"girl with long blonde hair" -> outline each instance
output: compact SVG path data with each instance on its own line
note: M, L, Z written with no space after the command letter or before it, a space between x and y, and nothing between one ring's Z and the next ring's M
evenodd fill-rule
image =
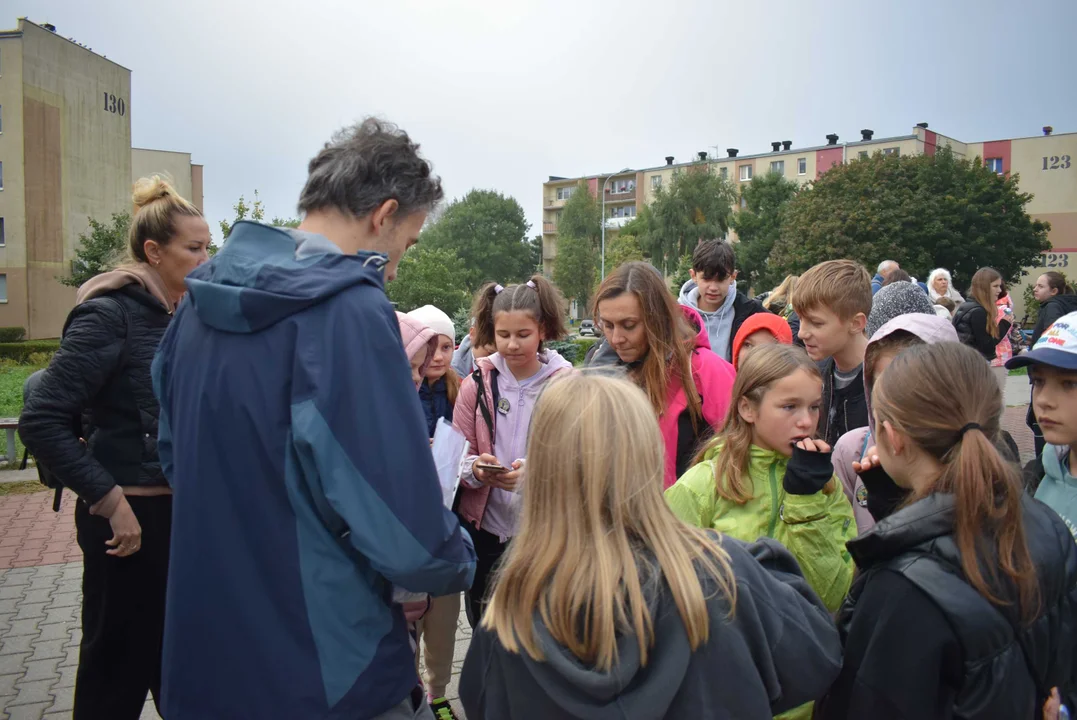
M679 522L662 500L663 450L658 424L648 398L628 380L588 373L553 381L542 394L532 416L522 514L518 531L500 569L486 613L473 638L461 677L461 698L469 717L520 720L572 717L695 718L761 717L819 696L831 682L839 658L829 616L800 575L791 556L773 541L750 546Z
M1002 321L997 319L997 300L1002 296L1003 282L1001 274L993 268L985 267L978 270L973 276L969 293L970 297L959 306L953 318L953 323L961 342L980 352L986 361L995 360L997 345L1008 335L1012 322L1012 312Z

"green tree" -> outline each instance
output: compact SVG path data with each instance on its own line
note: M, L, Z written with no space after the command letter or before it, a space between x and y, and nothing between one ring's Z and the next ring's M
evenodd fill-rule
M223 238L222 243L227 240L235 223L244 220L248 220L256 222L263 222L265 217L265 210L256 188L254 192L254 201L248 205L243 194L233 206L235 217L231 222L223 220L219 222ZM298 218L288 218L274 217L269 224L278 227L297 228L302 221ZM211 244L208 250L211 257L220 249L217 245Z
M597 269L597 254L589 238L560 234L557 241L557 255L554 261L553 279L567 298L576 300L581 308L588 308L591 295L594 289Z
M123 259L127 247L130 222L130 216L126 213L114 213L108 225L89 217L90 230L89 234L83 233L79 235L79 246L72 261L72 271L70 276L57 278L62 284L72 287L79 287L94 276L112 269Z
M668 189L660 187L650 208L648 230L640 237L642 248L656 266L667 269L686 254L690 254L696 245L703 240L725 237L731 225L732 207L738 198L735 186L728 180L712 172L706 164L698 164L675 176Z
M568 236L587 239L596 249L600 245L602 224L602 209L598 201L591 193L586 183L581 181L560 212L557 226L559 237Z
M627 234L623 231L611 239L607 237L606 258L606 265L607 273L611 273L622 264L633 261L642 261L644 257L637 237Z
M529 247L530 253L529 260L530 274L542 273L543 259L543 236L538 233L529 243Z
M773 247L780 236L783 212L789 201L795 197L799 189L798 183L788 180L779 173L768 173L755 178L741 190L742 208L733 217L733 225L739 240L736 249L738 271L741 278L758 292L775 287L781 280L783 275L770 267L767 262Z
M533 274L534 268L531 262L533 248L526 235L530 227L526 220L524 210L515 199L495 191L475 189L449 205L440 218L421 232L421 242L427 247L449 250L462 261L465 271L459 282L469 292L473 292L485 282L493 280L505 284L522 280Z
M427 304L432 304L451 316L467 305L470 299L463 283L465 268L460 259L451 250L420 246L406 252L400 262L396 279L386 285L386 293L390 300L396 303L400 312L407 312Z
M691 279L690 274L692 267L692 255L689 253L680 257L677 264L674 272L668 279L669 285L674 296L679 296L680 290L683 285Z
M831 169L790 201L784 212L781 235L770 254L770 264L780 272L800 272L823 260L849 257L873 269L881 259L894 259L912 275L924 278L933 267L946 267L966 284L981 265L995 267L1010 283L1019 280L1025 267L1038 265L1041 253L1051 248L1047 236L1050 225L1030 218L1025 208L1032 196L1020 191L1018 175L1000 176L983 166L981 160L956 159L948 147L933 156L923 155L894 157L878 155Z

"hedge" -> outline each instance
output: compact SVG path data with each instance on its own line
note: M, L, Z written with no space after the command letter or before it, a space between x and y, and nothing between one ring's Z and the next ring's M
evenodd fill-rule
M22 341L25 339L25 329L21 327L0 327L0 343L14 343Z
M593 344L597 342L597 338L577 338L567 341L549 342L545 344L545 347L556 351L569 362L575 365L581 364L587 352Z
M14 361L18 363L25 363L29 360L31 355L39 353L50 354L55 353L59 348L60 340L35 340L37 341L14 342L0 342L0 358Z

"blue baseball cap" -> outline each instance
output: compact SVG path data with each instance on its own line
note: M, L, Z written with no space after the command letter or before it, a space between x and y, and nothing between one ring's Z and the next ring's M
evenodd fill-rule
M1077 312L1072 312L1059 318L1046 330L1028 353L1014 357L1005 364L1007 369L1019 368L1034 364L1044 365L1077 372Z

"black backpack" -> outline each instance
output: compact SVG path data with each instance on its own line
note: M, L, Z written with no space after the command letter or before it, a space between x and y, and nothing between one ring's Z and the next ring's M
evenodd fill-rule
M35 466L37 470L39 481L47 488L54 490L53 510L59 513L64 485L57 476L39 461L35 460ZM130 323L126 309L120 301L110 298L108 299L118 306L124 318L126 336L117 367L115 373L122 371L126 366L129 359L130 333ZM23 390L23 400L24 408L32 394L39 384L47 369L42 369L31 374L24 383ZM75 436L82 439L84 435L84 429L81 415L71 418L71 429ZM20 469L26 469L30 455L29 450L24 448L24 453L21 464ZM70 313L63 328L65 332L71 319Z

